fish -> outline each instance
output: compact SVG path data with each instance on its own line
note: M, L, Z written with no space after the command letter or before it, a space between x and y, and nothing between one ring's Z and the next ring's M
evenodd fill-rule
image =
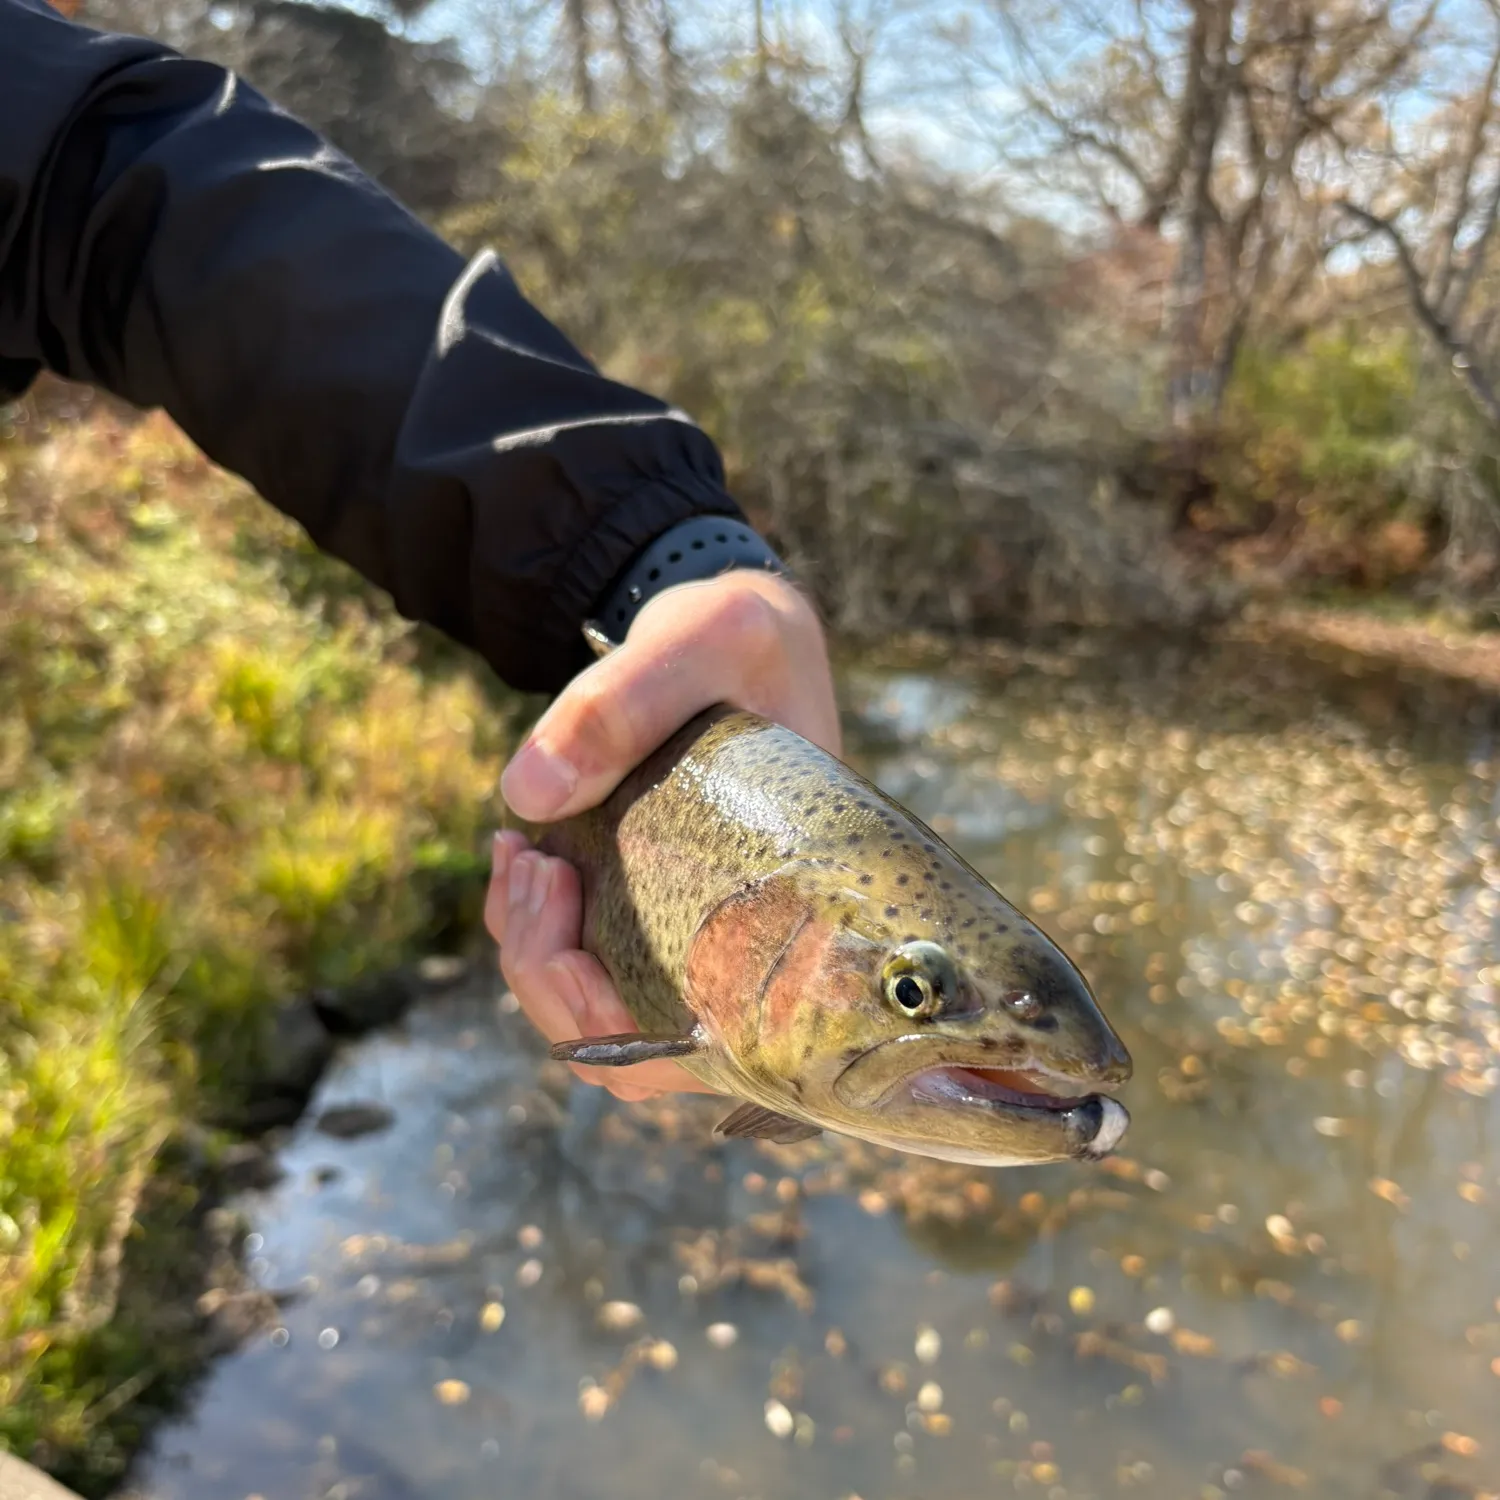
M605 968L640 1031L559 1043L550 1050L557 1060L612 1068L671 1058L707 1087L738 1102L715 1129L726 1137L793 1143L830 1131L914 1155L990 1168L1102 1158L1117 1148L1130 1122L1115 1093L1131 1076L1132 1060L1080 970L1061 948L919 819L838 758L785 727L725 703L696 715L640 764L602 804L544 828L535 840L542 852L569 860L581 873L583 945ZM584 631L598 656L615 644L592 623Z

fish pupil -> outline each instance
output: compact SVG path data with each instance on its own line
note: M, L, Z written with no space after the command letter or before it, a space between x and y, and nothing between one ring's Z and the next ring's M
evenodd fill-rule
M899 978L894 987L894 995L897 1002L903 1009L914 1011L920 1009L925 1002L926 996L922 985L910 975Z

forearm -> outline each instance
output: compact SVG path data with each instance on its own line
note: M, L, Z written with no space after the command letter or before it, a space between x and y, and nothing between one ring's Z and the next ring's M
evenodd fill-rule
M586 660L577 625L634 554L670 526L698 513L739 517L712 442L666 403L605 379L525 300L501 265L487 257L469 265L314 134L216 66L183 59L146 40L102 36L66 22L35 0L0 0L0 389L20 390L40 367L105 388L142 407L162 406L203 450L305 526L314 540L391 593L399 609L478 649L507 681L524 688L557 689Z

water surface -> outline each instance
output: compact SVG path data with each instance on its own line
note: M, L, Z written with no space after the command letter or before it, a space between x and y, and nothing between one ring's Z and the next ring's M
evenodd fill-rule
M710 1140L716 1105L694 1101L628 1108L568 1083L492 985L431 1006L339 1059L317 1103L380 1102L395 1110L391 1130L350 1142L300 1127L284 1151L285 1183L246 1200L258 1279L299 1292L279 1329L219 1364L186 1419L158 1436L134 1487L154 1500L669 1497L777 1500L965 1500L973 1495L1206 1497L1303 1492L1322 1497L1449 1497L1500 1490L1500 986L1496 709L1460 686L1231 644L1200 650L1094 641L1054 656L1003 652L961 669L936 660L864 667L847 677L854 758L1063 941L1085 967L1136 1058L1131 1134L1113 1162L992 1172L916 1161L841 1141L782 1148Z

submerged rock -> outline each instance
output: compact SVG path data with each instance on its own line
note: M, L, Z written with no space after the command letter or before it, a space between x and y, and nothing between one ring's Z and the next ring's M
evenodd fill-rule
M333 1055L337 1044L320 1019L311 996L299 996L282 1001L271 1014L262 1048L260 1070L248 1089L242 1114L232 1123L249 1134L258 1135L296 1122Z
M393 1024L403 1016L420 994L420 986L415 974L407 971L395 971L366 978L339 989L328 987L315 990L310 998L318 1020L329 1033L337 1037L358 1036L375 1029Z
M353 1103L345 1105L333 1106L323 1111L317 1119L315 1127L320 1133L342 1139L353 1139L387 1130L394 1123L395 1113L386 1106L372 1103Z

